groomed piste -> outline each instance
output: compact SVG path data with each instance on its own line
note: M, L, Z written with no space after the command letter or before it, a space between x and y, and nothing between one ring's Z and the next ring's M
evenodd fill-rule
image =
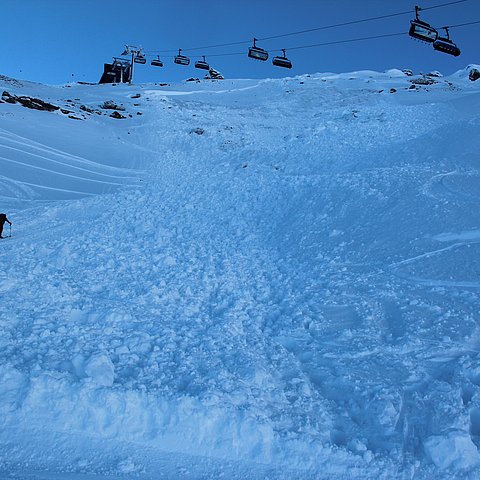
M67 85L57 88L1 77L0 86L10 100L0 104L0 208L12 222L12 236L0 241L0 478L34 480L153 479L475 479L480 473L480 82L468 78L478 66L471 65L449 77L397 71L307 75L277 80L208 80L167 85ZM60 108L44 112L13 101L16 95L40 99Z

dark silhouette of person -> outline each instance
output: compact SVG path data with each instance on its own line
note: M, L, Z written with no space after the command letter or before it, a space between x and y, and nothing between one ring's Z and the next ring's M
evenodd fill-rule
M11 226L12 224L8 219L5 213L0 213L0 239L5 237L2 236L4 223L7 222Z

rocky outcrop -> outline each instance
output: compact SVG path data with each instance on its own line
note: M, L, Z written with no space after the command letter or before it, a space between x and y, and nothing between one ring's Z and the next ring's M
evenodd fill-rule
M17 103L16 97L13 95L6 91L4 91L2 95L2 99L4 102L13 104Z
M109 116L116 119L125 119L126 117L122 115L117 111L115 111Z
M223 80L224 78L224 76L218 71L212 68L210 68L208 74L204 77L207 79Z
M474 68L472 68L469 73L469 80L474 81L480 79L480 72L478 69Z
M102 109L107 109L121 111L125 111L125 107L115 104L115 102L108 100L109 101L105 101L101 106Z
M100 114L102 113L98 110L93 109L85 105L80 105L79 109L90 114L97 113L95 114Z
M18 103L27 108L52 112L53 111L59 110L60 107L57 106L37 98L26 96L17 96L4 91L2 95L2 99L7 103L13 104Z
M411 83L417 85L431 85L437 83L436 81L429 77L423 76L424 77L417 78L410 80Z

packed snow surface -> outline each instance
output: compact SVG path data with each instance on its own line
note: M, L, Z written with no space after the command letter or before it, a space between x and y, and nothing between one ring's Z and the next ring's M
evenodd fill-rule
M410 77L399 71L309 75L279 80L191 81L176 85L72 85L53 87L1 78L0 87L13 95L38 97L61 108L53 112L33 110L16 103L0 103L0 207L13 223L11 238L0 239L0 479L121 479L425 479L480 478L480 82L468 81L468 68L450 77ZM116 105L120 118L113 118L103 102Z

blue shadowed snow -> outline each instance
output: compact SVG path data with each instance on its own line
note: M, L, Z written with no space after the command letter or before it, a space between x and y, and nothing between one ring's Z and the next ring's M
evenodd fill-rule
M480 82L468 81L468 69L450 77L409 77L398 71L311 75L279 80L206 81L173 85L48 87L2 80L2 88L12 94L37 96L74 113L33 111L16 104L0 104L0 207L13 222L13 238L0 241L0 296L0 477L25 479L158 478L318 479L410 478L427 479L474 478L480 474L480 215ZM114 119L101 105L111 99L125 119Z

